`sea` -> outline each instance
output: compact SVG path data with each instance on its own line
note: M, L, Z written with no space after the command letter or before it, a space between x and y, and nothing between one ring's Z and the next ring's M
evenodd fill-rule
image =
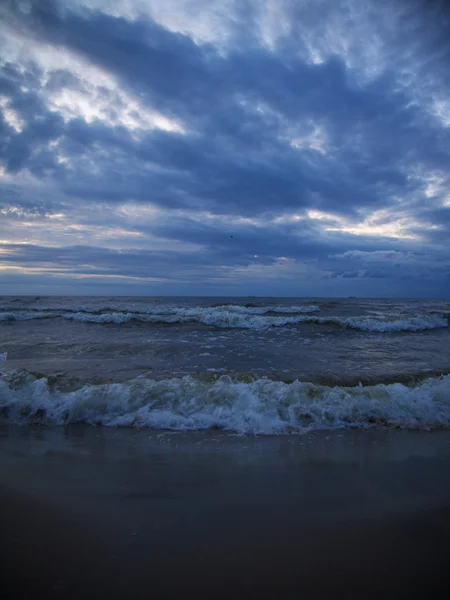
M4 296L0 298L0 420L8 424L54 426L77 424L173 431L223 430L238 435L298 435L317 430L356 429L433 429L450 427L450 300L338 298L184 297L94 297Z

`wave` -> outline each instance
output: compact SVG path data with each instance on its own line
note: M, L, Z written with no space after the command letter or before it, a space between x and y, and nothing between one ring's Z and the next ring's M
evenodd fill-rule
M0 416L4 422L19 424L37 423L50 426L58 426L79 423L112 427L134 427L182 431L218 428L243 434L257 434L276 435L326 429L394 427L408 429L430 429L450 426L450 376L428 379L412 387L400 383L350 387L331 387L298 381L287 383L258 378L250 382L237 381L226 375L214 381L204 381L190 377L155 380L139 378L125 382L83 386L71 391L65 391L49 379L22 371L8 374L0 382Z
M273 305L265 306L222 304L209 307L191 307L193 308L165 305L142 307L137 310L128 309L122 310L109 306L102 306L95 309L82 305L69 308L58 306L28 306L19 308L8 306L0 307L0 311L4 312L12 311L47 313L45 312L86 313L95 315L110 312L123 312L135 314L164 315L194 314L199 312L206 311L217 313L226 312L246 314L261 315L269 313L308 313L320 311L320 307L316 305L283 306Z
M447 327L449 323L447 318L431 315L423 315L421 316L413 316L390 320L373 318L374 317L312 317L308 318L308 322L335 324L345 328L355 329L367 332L376 332L380 333L410 331L410 332L427 330Z
M277 316L277 314L302 314L319 311L319 307L315 305L287 306L267 306L263 307L236 305L220 305L213 307L195 307L191 308L170 306L162 306L150 307L143 311L123 311L107 308L95 310L79 307L78 309L62 310L55 307L47 307L40 311L35 307L28 307L16 312L0 312L0 321L18 321L58 317L68 320L86 323L103 324L123 324L135 321L151 324L168 324L197 323L224 328L234 328L265 329L269 327L280 327L299 322L298 317L290 316Z
M150 324L170 324L199 323L220 328L235 328L261 330L273 327L295 326L301 324L335 325L344 328L376 333L403 332L415 332L447 327L449 323L448 317L435 314L403 317L395 319L368 317L350 317L295 314L268 314L275 311L270 307L254 308L237 306L183 308L177 307L170 309L159 307L151 312L113 311L100 313L96 312L71 311L53 312L0 312L0 321L19 321L37 319L61 318L77 322L100 324L115 324L119 325L135 321ZM278 307L278 312L292 313L301 307ZM317 310L315 306L303 306L303 312Z
M184 309L175 314L120 313L116 312L96 315L81 313L59 315L63 318L74 321L102 324L111 323L120 324L127 323L133 320L150 324L170 324L199 323L220 328L232 328L261 330L273 327L282 327L286 325L294 325L303 321L303 317L296 317L290 316L284 317L242 313L238 311L222 311L218 312L207 309L200 310L196 309Z
M61 315L57 314L59 313L41 312L24 313L22 312L0 312L0 321L27 321L37 319L43 319L54 318Z

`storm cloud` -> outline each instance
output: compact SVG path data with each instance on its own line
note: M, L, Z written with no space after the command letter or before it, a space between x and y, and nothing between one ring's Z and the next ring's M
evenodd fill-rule
M449 14L440 2L327 0L317 2L165 0L123 0L113 3L100 0L7 0L0 9L0 223L0 292L50 293L201 294L444 296L450 295L450 27Z

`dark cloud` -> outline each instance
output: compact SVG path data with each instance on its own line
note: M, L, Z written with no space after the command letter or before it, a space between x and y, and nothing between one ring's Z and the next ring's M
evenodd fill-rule
M136 278L154 278L166 280L189 281L194 276L200 281L211 279L211 274L204 271L205 266L212 266L217 268L217 257L211 256L204 257L199 254L170 251L126 250L114 250L92 246L69 246L62 248L57 248L27 244L8 244L1 247L6 252L1 261L10 266L20 265L25 268L33 270L40 269L46 273L57 274L62 270L67 274L88 276L97 275ZM220 272L214 271L214 278L220 278Z
M45 166L52 169L56 166L54 158L47 150L47 144L62 134L64 122L60 115L47 109L39 93L42 73L32 65L29 69L21 69L7 62L0 70L0 94L7 99L9 109L15 113L23 124L19 131L2 115L0 127L3 131L2 142L0 142L0 157L3 161L8 172L15 173L26 167L40 175L45 171Z
M211 42L201 44L186 34L171 31L149 17L127 19L62 1L30 2L28 11L21 2L8 1L1 10L12 36L26 36L32 44L42 43L102 70L118 82L118 91L84 79L81 66L76 73L67 68L49 68L32 61L4 62L0 71L0 95L7 100L0 115L0 161L10 179L28 173L43 186L38 191L17 179L2 184L2 203L9 220L37 214L44 219L50 207L61 210L78 224L93 218L87 205L121 205L128 202L155 206L167 211L167 217L127 225L133 232L200 245L205 251L189 258L198 270L192 281L203 277L211 266L276 265L280 257L317 266L317 271L342 279L380 279L395 275L400 268L393 257L375 257L376 252L405 252L421 243L441 246L430 251L448 252L449 207L443 203L449 191L447 179L431 197L426 176L441 177L450 161L450 120L448 66L450 46L446 13L414 4L365 2L367 21L385 41L389 52L383 68L373 65L373 74L363 77L344 54L330 53L321 60L311 61L304 27L316 32L323 15L316 6L300 16L297 6L282 3L290 30L270 47L256 34L260 12L255 3L243 3L225 51ZM144 262L151 259L152 265L183 264L183 253L164 254L130 249L116 255L92 247L89 265L103 265L112 260L114 274L145 276ZM79 94L84 98L94 94L92 115L80 114L69 103L66 112L48 100L60 94ZM142 119L143 108L158 112L180 128L131 128L129 118ZM326 9L345 32L354 27L356 6L330 2ZM2 261L47 263L38 246L17 247ZM81 256L73 245L53 253L55 262L73 270ZM399 218L405 235L378 236L369 232L376 217L378 230ZM399 261L406 274L421 273L421 259L416 252L410 261ZM384 17L392 10L399 34L390 32ZM367 218L368 232L356 236L350 232ZM139 108L125 118L121 117L134 100ZM355 260L372 263L362 269L354 269ZM118 219L105 213L104 227ZM347 252L367 253L362 259ZM326 214L311 217L308 210ZM334 223L326 213L342 220ZM95 104L103 106L100 117Z

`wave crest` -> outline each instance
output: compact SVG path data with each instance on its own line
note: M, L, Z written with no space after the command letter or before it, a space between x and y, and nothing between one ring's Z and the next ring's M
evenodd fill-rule
M26 372L11 373L0 381L0 414L3 420L12 423L38 423L55 426L79 423L107 426L143 427L181 431L217 428L242 433L275 435L325 429L386 427L398 427L408 429L426 429L450 426L450 376L429 379L412 387L398 383L351 387L329 387L298 381L289 384L265 379L243 382L224 376L212 382L199 380L188 376L181 379L172 378L159 381L141 378L122 383L87 385L71 391L63 391L46 378L38 378Z
M273 327L293 326L304 323L308 324L331 325L367 332L379 333L424 331L448 326L448 318L437 314L410 316L394 319L363 317L322 316L297 313L300 307L283 307L278 313L292 313L281 315L270 309L250 308L239 306L220 306L222 307L190 308L178 308L170 310L161 308L152 312L132 312L110 311L102 313L81 311L77 312L0 312L0 321L26 321L34 319L47 319L59 317L70 321L99 324L123 324L135 321L151 324L172 324L197 323L222 328L235 328L261 330ZM318 307L304 305L302 313L311 312Z

